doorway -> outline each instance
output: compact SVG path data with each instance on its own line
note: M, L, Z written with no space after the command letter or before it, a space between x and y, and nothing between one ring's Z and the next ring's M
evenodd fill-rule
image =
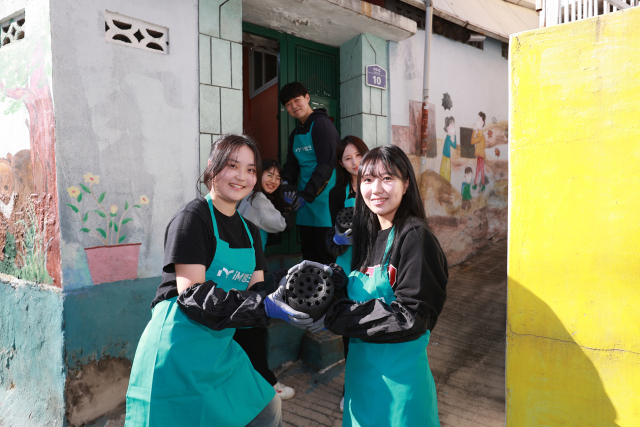
M310 94L312 108L326 108L331 119L340 133L339 64L339 49L300 38L274 30L243 22L243 128L245 133L253 137L257 143L262 157L266 159L277 159L282 166L286 161L287 148L289 136L296 126L296 120L290 117L278 100L279 89L287 83L298 81L305 85ZM269 235L265 251L266 256L300 253L300 243L297 227L293 227L289 232Z

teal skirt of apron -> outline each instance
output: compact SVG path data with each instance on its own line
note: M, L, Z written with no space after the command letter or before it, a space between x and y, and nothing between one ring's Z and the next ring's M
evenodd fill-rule
M153 309L152 318L141 337L133 363L126 400L126 427L173 427L177 426L192 427L209 426L242 427L252 421L267 405L275 395L273 387L254 370L248 356L233 339L235 329L215 331L189 319L178 306L176 297L158 304ZM213 262L206 273L206 279L215 281L217 285L227 291L233 288L241 290L246 289L255 268L255 254L252 237L244 221L244 227L252 243L252 247L245 249L232 249L219 237L212 204L209 198L209 204L216 240L216 251Z
M440 427L439 423L435 383L429 366L426 348L429 341L430 332L413 341L390 344L368 343L359 339L351 338L345 371L345 387L343 427ZM365 301L375 298L382 298L387 305L396 299L392 287L385 272L387 265L382 268L377 266L370 277L355 270L350 275L347 289L350 300ZM394 231L389 232L384 259L392 243Z
M351 273L352 249L352 245L349 245L347 251L343 254L337 257L336 263L342 267L344 271L347 276ZM355 206L355 198L349 198L349 184L346 185L345 192L345 200L344 207L346 208Z

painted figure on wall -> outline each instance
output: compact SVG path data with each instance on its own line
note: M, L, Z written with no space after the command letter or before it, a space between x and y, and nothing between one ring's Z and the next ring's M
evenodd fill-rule
M56 179L54 121L53 102L47 74L48 70L42 48L36 47L31 54L24 55L29 45L24 45L25 49L16 49L2 57L0 85L0 103L6 106L4 114L11 117L22 117L19 113L25 109L28 115L25 123L28 129L29 142L4 158L0 169L3 174L2 194L0 202L2 213L0 224L0 271L26 280L60 286L60 250ZM25 66L25 57L30 59Z
M461 189L462 201L461 206L464 211L468 210L471 206L471 201L472 197L471 190L471 183L473 179L473 169L470 167L466 167L464 171L464 181L462 184Z
M447 134L444 142L443 149L443 155L440 170L440 175L449 182L451 181L451 148L456 149L458 148L457 143L457 138L455 124L455 120L453 116L445 118L445 125L444 129Z
M478 118L474 126L473 134L471 140L471 144L475 146L475 155L477 159L476 174L474 182L473 189L477 188L479 179L480 177L481 191L485 191L485 175L484 171L485 149L486 142L483 131L486 121L486 114L479 112L478 114Z

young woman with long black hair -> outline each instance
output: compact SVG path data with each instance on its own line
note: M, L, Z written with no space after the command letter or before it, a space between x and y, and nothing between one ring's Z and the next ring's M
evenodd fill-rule
M429 228L411 163L403 151L394 145L374 149L365 154L359 169L354 222L353 267L347 286L348 299L338 300L330 307L323 321L325 327L334 333L350 337L350 348L345 370L345 413L343 417L343 426L439 427L435 384L429 367L426 349L430 335L444 304L448 277L447 261L438 241ZM314 324L309 330L318 330L319 326Z
M242 199L237 209L241 216L256 225L259 229L262 241L263 251L266 245L269 233L277 233L286 231L294 225L293 212L290 205L285 202L281 182L282 169L276 160L264 159L262 163L262 173L261 178L256 184L254 191ZM267 346L265 339L266 334L264 328L242 328L236 330L233 338L243 349L249 357L253 366L274 389L282 400L287 400L295 396L295 390L279 382L273 372L269 369L266 350Z
M126 427L153 426L228 426L277 427L282 425L280 401L272 387L253 368L247 355L232 339L236 327L266 327L270 318L279 318L302 328L312 322L308 315L295 311L284 302L284 287L280 286L272 295L246 290L248 286L260 286L264 279L265 261L258 227L240 217L235 208L236 204L252 191L261 172L259 153L253 140L239 135L223 135L213 144L206 169L199 181L209 190L205 197L200 197L181 207L171 220L165 231L165 250L162 280L152 304L152 317L139 342L132 368L126 402Z
M336 257L336 264L340 265L348 276L351 272L352 246L353 241L352 230L341 231L336 224L336 217L342 209L355 206L355 196L357 192L357 182L358 170L363 157L369 150L364 141L356 136L349 135L340 141L336 151L336 186L329 192L329 208L333 226L327 234L327 249Z

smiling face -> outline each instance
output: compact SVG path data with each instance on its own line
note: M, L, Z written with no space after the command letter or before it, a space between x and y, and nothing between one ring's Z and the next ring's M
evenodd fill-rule
M352 176L357 176L359 166L362 160L362 154L358 150L356 146L352 144L349 144L345 147L340 163Z
M313 111L309 105L310 99L309 94L303 96L299 96L291 99L285 104L285 108L286 108L289 115L299 120L303 123Z
M257 181L256 170L256 164L252 150L246 146L242 146L230 156L227 164L223 170L214 178L211 193L214 204L220 211L224 213L231 212L232 215L235 210L235 205L252 191Z
M389 174L379 165L375 165L364 174L361 179L360 189L364 202L373 213L377 215L382 229L386 229L392 226L393 219L397 210L408 187L409 181L402 181L399 177Z
M279 187L281 183L281 179L280 175L275 167L263 172L261 184L263 189L265 193L272 194Z

